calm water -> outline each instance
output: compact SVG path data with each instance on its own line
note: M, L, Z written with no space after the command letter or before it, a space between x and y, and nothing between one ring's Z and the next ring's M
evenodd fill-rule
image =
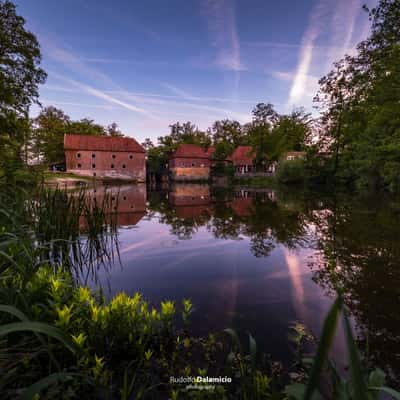
M241 332L251 331L260 348L279 360L290 361L291 351L287 338L289 325L296 321L303 322L317 337L320 332L323 320L332 302L334 275L345 289L347 303L353 314L361 349L365 348L365 338L368 337L370 358L398 376L400 368L400 203L389 199L358 198L341 195L304 193L295 188L287 192L266 189L258 190L241 187L227 189L213 189L206 185L184 184L156 190L140 186L108 188L117 198L120 261L116 260L112 268L99 270L96 281L91 281L92 286L101 285L108 297L122 290L129 294L139 291L154 304L165 299L180 301L184 298L190 298L196 307L192 318L194 334L200 334L232 327ZM340 332L333 352L340 365L344 363L344 345ZM102 196L104 188L97 188L95 195ZM336 272L332 268L332 261L336 261Z

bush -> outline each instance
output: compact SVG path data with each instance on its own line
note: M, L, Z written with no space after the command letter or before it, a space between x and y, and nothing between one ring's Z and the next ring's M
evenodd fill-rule
M296 159L294 160L288 160L279 162L276 173L276 177L278 181L285 184L292 183L300 183L304 182L305 178L305 163L303 159Z

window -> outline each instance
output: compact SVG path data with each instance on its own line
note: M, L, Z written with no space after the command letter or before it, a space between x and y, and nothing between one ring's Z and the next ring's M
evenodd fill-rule
M80 158L81 157L81 153L77 153L77 158Z
M92 158L95 158L96 157L95 153L92 153Z
M81 164L79 162L77 165L78 168L81 168Z
M115 153L114 155L113 153L112 158L115 159L116 157Z
M114 164L111 164L111 168L114 169Z
M123 200L126 200L126 196L123 196Z
M122 168L125 169L126 167L125 163L124 165L123 163Z
M129 155L129 159L133 160L131 159L133 159L133 155Z
M94 178L96 175L95 171L93 174Z
M185 165L186 164L182 163L182 167L185 167Z
M96 164L92 164L92 168L96 168Z
M193 166L191 167L195 167L195 163L190 164Z

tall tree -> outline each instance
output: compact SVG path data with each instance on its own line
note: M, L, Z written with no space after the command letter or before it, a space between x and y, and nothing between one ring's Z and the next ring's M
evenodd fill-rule
M334 173L348 180L356 180L357 184L373 187L384 187L393 190L400 190L400 0L381 0L377 6L371 10L366 9L372 22L371 35L357 46L357 55L348 56L336 63L334 69L325 77L320 80L321 87L316 99L323 111L323 121L325 125L325 141L334 155Z
M21 151L28 136L29 125L28 116L29 107L33 103L38 103L38 86L46 81L46 73L40 68L41 56L40 47L35 36L25 28L25 19L17 15L15 6L11 1L0 1L0 161L0 170L7 171L11 161L18 161L21 157Z

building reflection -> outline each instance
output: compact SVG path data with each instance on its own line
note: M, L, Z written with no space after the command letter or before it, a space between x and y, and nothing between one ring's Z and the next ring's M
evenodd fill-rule
M140 184L138 185L107 186L103 186L87 190L86 195L90 202L95 202L99 205L103 206L106 214L106 219L108 223L112 222L119 226L135 226L146 214L146 184ZM84 217L81 222L84 224Z
M210 197L210 190L208 185L200 184L175 184L171 186L168 196L170 204L174 209L177 217L185 219L195 219L205 215L211 215L212 211Z

